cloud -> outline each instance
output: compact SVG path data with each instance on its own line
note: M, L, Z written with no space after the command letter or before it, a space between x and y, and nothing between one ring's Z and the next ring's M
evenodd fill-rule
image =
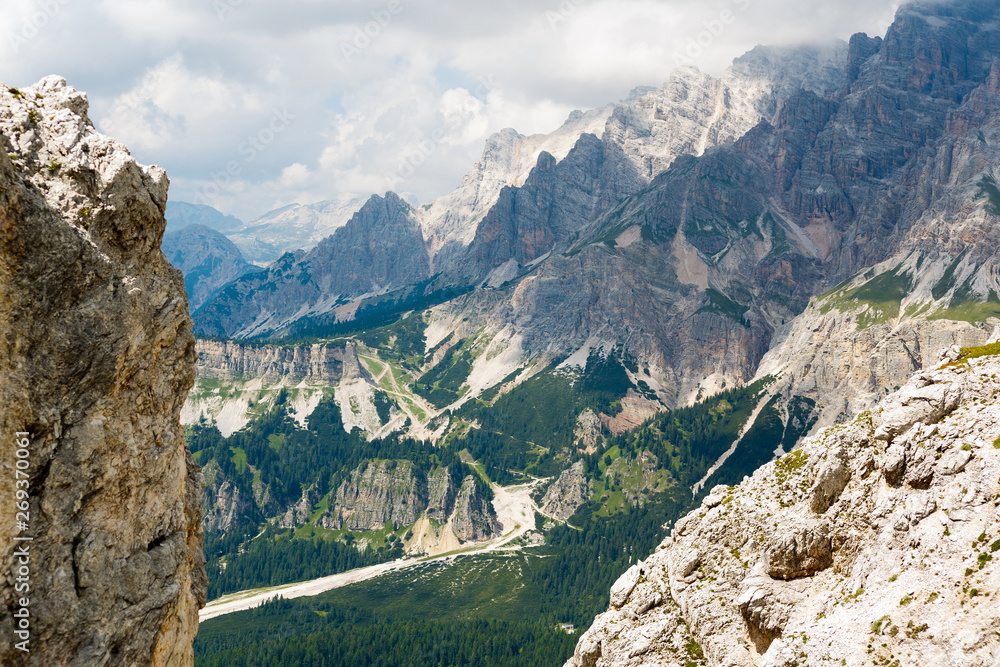
M190 201L198 197L242 218L253 218L274 207L297 201L307 203L349 192L371 195L394 185L414 201L425 202L452 189L477 160L487 134L509 126L525 134L555 130L571 110L596 107L623 98L636 85L660 85L674 68L677 54L707 31L712 35L695 60L700 68L717 74L737 56L759 43L781 44L849 37L854 31L884 32L898 3L890 0L799 1L795 0L529 0L418 3L413 0L358 0L350 3L315 0L6 0L0 8L0 55L5 83L23 86L56 72L90 95L94 121L129 145L138 160L166 167L172 179L171 197ZM732 17L718 30L723 11Z

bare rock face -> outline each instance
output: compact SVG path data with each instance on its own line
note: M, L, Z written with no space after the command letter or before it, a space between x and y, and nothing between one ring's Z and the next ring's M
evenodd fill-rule
M585 477L583 460L580 460L561 473L555 482L549 487L541 501L540 508L545 515L564 521L571 517L581 505L588 501L592 493L592 482Z
M97 133L87 117L88 99L57 77L48 77L29 89L0 88L0 334L0 429L3 439L0 503L11 510L0 515L0 599L11 613L29 600L30 652L18 650L13 616L6 612L0 622L0 663L7 665L192 665L192 641L207 585L203 567L200 497L203 481L184 444L178 414L195 377L195 350L182 279L160 252L168 181L162 169L137 165L122 145ZM15 525L16 476L28 482L27 527ZM29 582L15 580L21 545L28 545ZM16 436L27 455L17 455ZM15 535L34 539L16 544Z
M440 522L446 522L454 507L457 490L452 482L448 466L432 470L427 476L427 488L428 492L427 513L428 517Z
M493 506L480 491L473 476L469 475L463 479L448 467L437 468L426 472L417 469L412 462L405 460L363 462L337 490L333 506L318 520L321 526L337 530L345 527L353 531L381 530L391 523L396 529L412 525L423 516L448 526L460 541L476 541L494 536L500 529ZM285 520L290 525L297 525L293 510L289 510ZM303 501L302 508L312 507L312 501L307 506Z
M341 347L318 344L292 347L268 346L243 344L226 341L198 340L196 346L198 357L198 377L228 380L239 380L249 377L268 383L275 383L283 380L295 384L304 380L310 383L323 384L362 377L364 372L357 356L356 346L349 343Z
M332 515L324 524L336 530L345 526L351 530L378 530L392 522L396 527L413 524L427 505L427 500L418 487L418 477L411 462L403 460L365 463L353 472L351 477L338 488Z
M827 428L788 455L761 468L737 487L716 487L700 508L676 522L671 534L646 561L626 572L611 590L611 606L581 638L570 665L591 667L702 664L731 667L843 664L947 665L965 667L999 664L996 596L1000 594L1000 409L1000 356L940 361L939 369L915 374L905 386L850 422Z
M470 475L465 477L457 495L454 514L451 519L452 528L458 538L463 541L473 541L491 538L500 532L500 526L496 518L494 509L479 490L474 477Z

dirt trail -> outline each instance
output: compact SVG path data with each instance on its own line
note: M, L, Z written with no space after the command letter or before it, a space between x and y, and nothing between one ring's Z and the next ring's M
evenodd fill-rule
M534 528L536 506L530 495L536 486L548 480L536 479L530 483L511 487L492 486L494 493L493 505L503 532L501 536L489 542L475 544L464 550L430 558L407 558L308 581L270 588L234 593L210 602L199 614L199 622L227 614L254 608L280 595L286 599L313 596L345 586L371 579L390 572L403 570L422 564L453 559L461 556L487 553L499 550L518 550L520 546L510 544Z

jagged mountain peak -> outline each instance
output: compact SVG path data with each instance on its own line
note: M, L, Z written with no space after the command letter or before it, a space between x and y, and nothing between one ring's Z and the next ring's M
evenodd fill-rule
M366 200L353 193L342 193L334 198L310 204L289 204L268 212L255 219L227 232L227 236L234 241L248 259L262 266L267 264L286 252L302 249L308 250L346 224Z
M375 296L412 285L429 278L429 261L419 223L411 206L391 190L383 196L373 194L344 225L307 252L286 253L265 271L237 279L195 314L196 328L207 334L249 338L281 332L300 320L325 316L330 322L352 317L358 306L354 301L364 295Z

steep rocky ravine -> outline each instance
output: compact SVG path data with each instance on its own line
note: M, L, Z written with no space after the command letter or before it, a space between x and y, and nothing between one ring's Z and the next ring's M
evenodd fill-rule
M48 77L28 89L0 87L0 349L0 432L3 436L0 532L0 603L6 611L0 620L0 663L7 665L153 665L172 667L193 664L192 644L206 592L200 503L203 481L184 443L178 414L195 377L195 348L182 277L160 252L168 181L162 169L137 165L123 145L97 133L87 117L88 99L58 77ZM30 612L28 653L15 648L23 622L14 618L26 598ZM15 525L15 491L27 491L26 527ZM15 446L15 435L24 432L25 454ZM14 536L33 538L18 544Z

